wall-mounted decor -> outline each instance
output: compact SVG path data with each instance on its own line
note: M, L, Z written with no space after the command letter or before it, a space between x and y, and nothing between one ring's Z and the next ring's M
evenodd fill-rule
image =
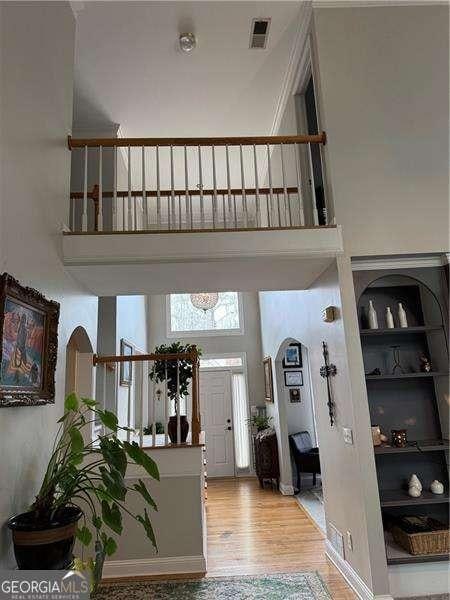
M301 401L300 389L298 388L290 388L289 391L289 398L291 403L300 403Z
M59 304L48 300L36 290L21 285L11 276L5 273L0 276L0 406L39 405L54 402L55 390L55 372L57 359Z
M301 343L292 343L286 348L282 364L284 369L293 368L301 368L302 366Z
M120 385L125 386L130 386L132 382L132 374L133 370L132 365L132 361L128 362L120 362ZM121 339L120 344L120 356L133 356L133 346L128 342L124 339Z
M284 376L285 386L288 387L294 387L303 386L303 376L302 371L286 371L284 372Z
M272 367L272 361L271 357L265 357L263 361L264 375L264 383L265 397L265 401L273 403L274 402L273 395L273 390Z
M324 365L320 369L320 375L324 378L326 378L327 386L327 391L328 399L327 403L329 414L330 425L333 426L334 424L334 405L330 381L330 378L335 376L337 373L337 369L335 365L329 363L329 354L327 344L326 342L322 342L322 349L324 360Z

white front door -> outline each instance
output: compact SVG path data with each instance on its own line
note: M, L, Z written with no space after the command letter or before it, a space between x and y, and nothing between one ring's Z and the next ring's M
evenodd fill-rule
M234 460L234 443L232 421L231 371L201 371L200 373L200 401L202 420L202 428L205 432L206 438L207 471L208 477L226 477L235 475Z

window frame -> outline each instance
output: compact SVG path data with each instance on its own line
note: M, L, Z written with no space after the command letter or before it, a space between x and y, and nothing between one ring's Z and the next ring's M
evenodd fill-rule
M236 292L238 300L238 311L240 327L235 329L221 329L181 331L173 331L171 328L171 303L170 301L171 295L178 295L176 294L166 294L166 336L171 339L178 338L194 338L207 337L230 336L245 335L245 330L242 292Z

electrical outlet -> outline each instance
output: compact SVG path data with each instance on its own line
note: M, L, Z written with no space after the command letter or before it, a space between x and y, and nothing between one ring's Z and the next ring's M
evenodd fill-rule
M345 443L351 445L353 445L353 433L351 428L345 428L344 426L343 431L343 438Z
M347 538L347 546L350 551L353 551L353 543L352 536L350 531L348 531L346 532Z

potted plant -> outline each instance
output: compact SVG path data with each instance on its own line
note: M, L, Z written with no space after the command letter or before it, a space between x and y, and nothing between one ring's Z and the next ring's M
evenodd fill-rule
M257 431L258 432L262 431L270 427L273 417L262 414L262 415L257 414L252 416L250 420L250 424L254 427L256 427Z
M193 364L191 360L185 359L179 359L178 361L172 360L159 360L155 361L149 374L149 378L156 383L166 382L168 397L173 401L175 414L169 418L168 429L169 436L172 443L178 443L177 436L177 419L180 412L180 401L183 397L187 397L189 393L189 385L191 381L193 373ZM165 355L196 353L200 357L201 351L196 345L190 344L183 344L180 342L174 342L169 345L163 344L155 348L155 354ZM189 427L187 416L180 414L180 431L181 443L185 443L187 438Z
M139 494L151 509L158 509L145 484L140 478L132 487L128 487L124 478L128 463L139 465L155 480L160 480L156 463L134 442L121 441L117 433L125 428L119 427L116 415L109 411L100 409L94 400L78 397L74 392L66 398L64 415L58 421L59 425L46 471L39 491L28 512L14 516L7 523L12 532L15 556L19 569L69 569L73 563L73 549L75 537L86 547L94 542L95 557L89 561L93 571L92 576L94 590L100 581L105 557L113 555L117 548L117 543L110 531L120 536L123 530L122 514L126 513L141 524L153 547L157 549L156 540L147 510L135 516L127 507L126 500L128 492ZM89 431L95 420L100 420L106 432L92 441L85 441L82 430Z

